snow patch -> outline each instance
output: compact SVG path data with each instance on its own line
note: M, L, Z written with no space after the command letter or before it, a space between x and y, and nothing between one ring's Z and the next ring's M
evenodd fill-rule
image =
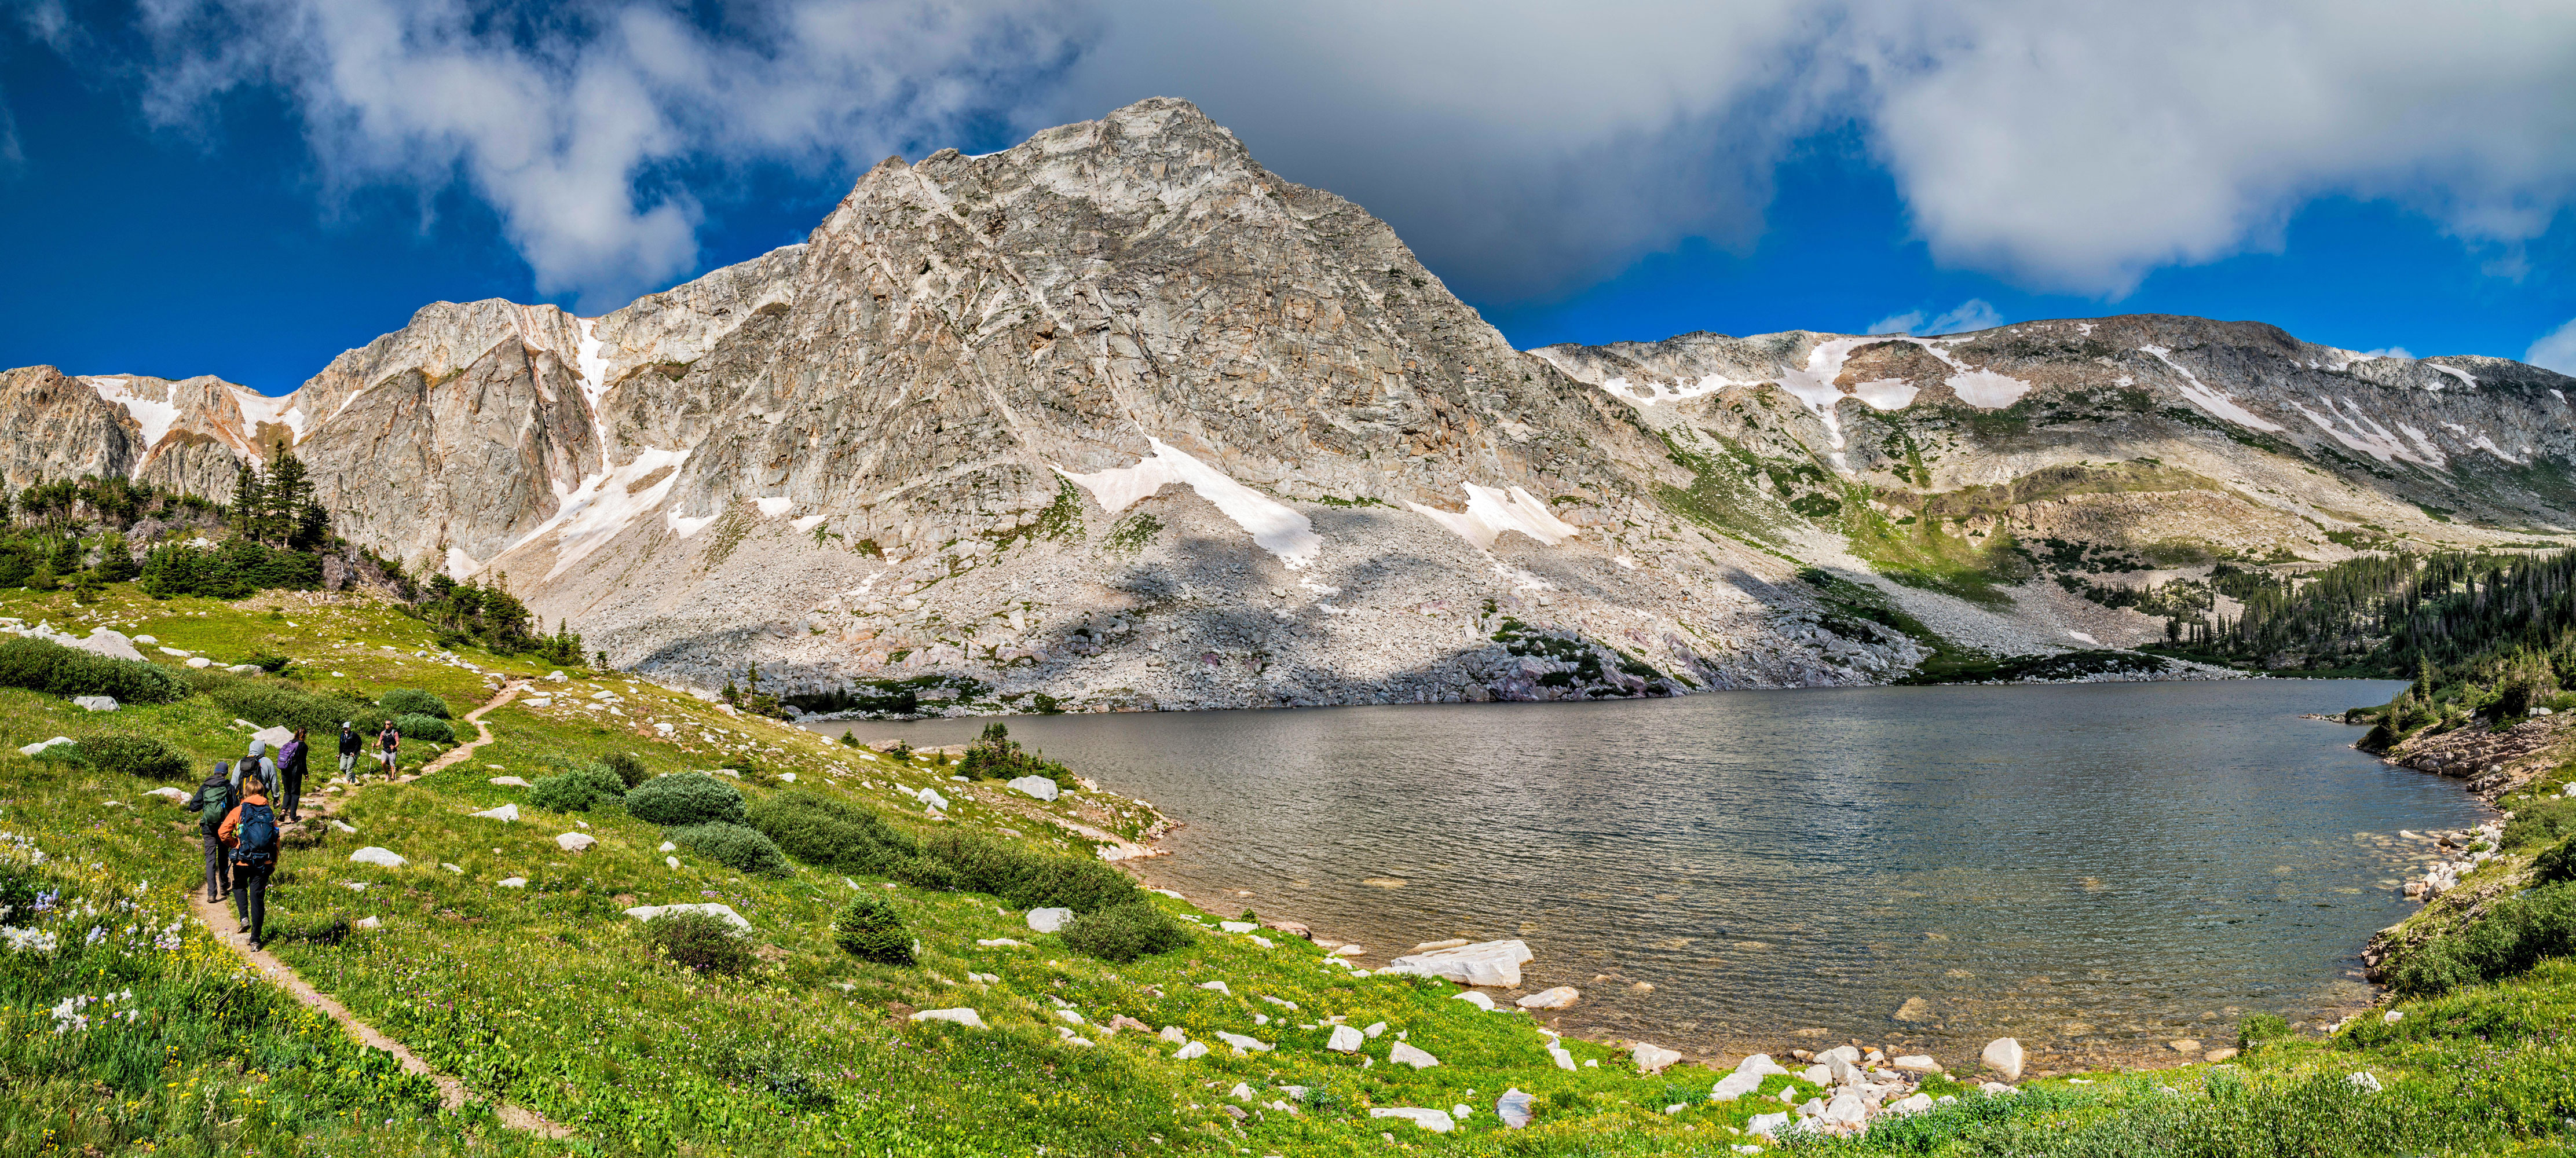
M2478 385L2477 379L2465 371L2446 365L2419 361L2418 365L2456 378L2469 387L2474 388Z
M584 480L579 488L560 496L556 513L511 544L512 552L550 532L555 535L555 563L544 578L551 580L616 536L643 515L659 506L671 491L690 452L647 447L630 462ZM658 471L665 472L649 486L637 485Z
M461 581L469 578L479 570L482 564L456 547L450 545L447 549L442 570L452 579Z
M2097 647L2101 646L2100 642L2094 637L2086 633L2072 630L2068 630L2066 634L2071 637L2087 644Z
M1694 383L1669 383L1659 382L1633 383L1624 377L1611 379L1600 384L1600 388L1630 403L1643 406L1652 406L1661 402L1680 401L1711 394L1730 386L1756 386L1759 381L1739 381L1712 374Z
M293 394L280 397L272 397L241 388L231 388L230 392L244 420L244 436L254 436L261 425L274 423L286 425L291 431L291 442L299 442L303 439L305 417Z
M1080 474L1054 469L1083 488L1112 515L1174 482L1188 485L1253 537L1255 543L1293 569L1305 567L1314 560L1324 542L1304 516L1177 449L1148 436L1152 454L1130 467Z
M2529 465L2528 460L2524 458L2518 458L2497 447L2488 436L2481 434L2472 439L2472 446L2486 451L2505 461L2518 465Z
M2401 423L2400 429L2408 432L2415 445L2411 447L2361 411L2358 405L2349 403L2339 404L2333 399L2319 396L2330 417L2323 416L2294 401L2290 404L2312 423L2346 447L2369 455L2383 463L2402 460L2437 469L2445 467L2446 458L2417 432Z
M1911 404L1919 392L1918 388L1900 379L1883 379L1858 384L1852 388L1851 395L1880 411L1892 411L1902 409Z
M1951 376L1944 380L1962 401L1981 409L1996 409L2010 406L2033 388L2032 384L1988 370L1980 369Z
M1580 534L1580 529L1558 520L1543 503L1517 485L1505 491L1468 484L1463 487L1470 498L1466 512L1449 512L1407 501L1406 506L1481 548L1490 548L1504 531L1516 531L1544 545L1553 546Z
M784 515L795 506L794 500L787 496L772 496L755 499L754 504L765 517L776 518Z
M84 378L103 400L119 405L142 429L142 444L147 452L159 443L178 419L179 411L174 403L143 398L131 389L129 378L119 376Z
M821 514L816 514L799 518L791 521L790 526L799 533L810 533L814 528L825 520L828 516Z
M2179 391L2193 404L2217 417L2254 429L2277 433L2285 431L2285 427L2247 411L2222 394L2202 383L2195 374L2172 359L2170 349L2156 345L2145 345L2141 350L2154 356L2183 377L2184 384Z

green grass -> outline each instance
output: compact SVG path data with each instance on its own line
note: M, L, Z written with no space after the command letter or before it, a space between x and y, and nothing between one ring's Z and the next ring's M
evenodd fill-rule
M236 753L245 731L203 696L93 717L41 693L0 688L0 828L31 840L64 895L113 911L107 945L53 955L0 954L0 1152L513 1154L1387 1154L1390 1132L1402 1153L1493 1155L1727 1155L1746 1119L1816 1089L1776 1076L1756 1098L1711 1105L1704 1069L1645 1076L1604 1045L1568 1042L1583 1068L1556 1069L1527 1014L1478 1012L1441 981L1353 976L1298 939L1227 934L1181 901L1149 901L1190 929L1186 946L1117 965L1080 954L986 895L932 891L802 865L782 878L749 877L687 851L663 853L664 831L607 803L581 814L545 813L494 775L540 776L632 751L652 774L743 767L746 796L809 790L869 808L915 838L953 828L1006 837L1039 851L1088 857L1093 845L1048 822L1086 804L1130 836L1154 822L1152 811L1109 793L1073 792L1052 806L953 781L926 759L900 762L610 675L551 685L553 707L513 703L487 715L497 741L438 776L367 788L338 815L359 830L286 855L270 903L277 928L309 931L375 916L383 925L338 939L275 937L271 947L314 984L476 1091L525 1105L576 1131L566 1144L506 1134L483 1111L441 1112L432 1093L243 972L202 930L153 948L197 871L193 831L139 781L13 752L31 739L118 729L161 738L202 764ZM2401 1025L2260 1046L2228 1068L2198 1067L2087 1084L2035 1079L2018 1100L1976 1098L1831 1149L1908 1154L2549 1153L2576 1094L2558 1030L2576 1005L2576 967L2554 961L2526 976L2419 1002ZM118 588L85 613L220 658L258 646L296 657L314 686L424 687L462 711L490 695L481 674L414 656L427 631L379 606L316 608L142 600ZM712 900L752 922L757 962L739 975L700 975L654 955L627 906ZM921 947L911 968L859 960L835 943L834 920L858 895L884 899ZM1360 1027L1381 1020L1444 1063L1425 1071L1338 1055L1322 1049L1333 1016ZM152 1010L142 1024L51 1034L54 1004L113 986ZM1464 1128L1445 1137L1365 1116L1369 1106L1477 1106ZM1182 1030L1214 1052L1187 1062L1151 1033L1102 1031L1115 1015ZM1533 1128L1504 1131L1492 1099L1515 1085L1540 1098ZM0 613L71 621L67 598L7 592ZM973 1006L989 1029L907 1021L909 1010ZM2358 1067L2378 1074L2389 1092L2367 1100L2334 1083ZM346 860L361 844L389 847L411 863L389 870ZM907 794L934 785L954 803L937 821ZM463 657L486 670L541 677L543 670L477 653ZM1276 1051L1234 1056L1219 1030L1276 1043ZM523 809L511 825L466 815L505 802ZM1310 1091L1295 1113L1265 1108L1291 1085ZM579 830L599 843L571 854L554 837ZM86 917L47 925L77 941Z

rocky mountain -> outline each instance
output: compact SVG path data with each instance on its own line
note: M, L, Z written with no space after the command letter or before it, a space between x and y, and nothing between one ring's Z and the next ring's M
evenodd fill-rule
M1 469L12 483L85 472L144 475L222 498L237 460L293 445L352 538L416 566L498 580L632 669L711 688L755 661L787 690L850 692L863 705L1162 707L1661 694L1713 687L1884 682L1937 654L2022 654L2134 644L2162 636L2163 619L2081 598L2082 586L2188 576L2224 560L2289 568L2403 544L2557 542L2570 531L2571 379L2493 358L2379 359L2304 343L2268 326L2158 316L2039 322L1935 339L1799 333L1519 351L1449 292L1384 224L1338 196L1279 180L1190 104L1158 98L987 156L889 160L867 173L807 240L591 319L509 302L438 303L276 400L213 379L69 378L43 366L0 374Z

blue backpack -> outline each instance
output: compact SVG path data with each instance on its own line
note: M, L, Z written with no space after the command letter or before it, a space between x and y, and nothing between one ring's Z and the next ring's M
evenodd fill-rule
M240 806L240 814L236 829L237 846L232 850L230 858L234 863L254 866L274 864L276 857L279 834L272 809L267 805L246 803Z

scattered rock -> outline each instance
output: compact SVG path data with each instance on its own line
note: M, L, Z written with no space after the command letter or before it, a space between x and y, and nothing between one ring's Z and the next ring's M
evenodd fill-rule
M1983 1064L2001 1074L2005 1082L2016 1082L2020 1079L2025 1059L2025 1052L2016 1039L2007 1037L1994 1040L1987 1045L1980 1055L1980 1059Z
M1918 1092L1883 1107L1882 1114L1907 1114L1918 1113L1932 1108L1934 1102L1930 1095Z
M1519 998L1514 1003L1518 1008L1536 1010L1548 1010L1568 1008L1579 1000L1579 991L1572 986L1558 986Z
M517 776L500 776L487 779L489 784L500 786L526 788L531 786L529 781Z
M1256 922L1240 921L1219 921L1219 928L1223 931L1229 933L1251 933L1260 927Z
M2349 1084L2358 1089L2373 1093L2382 1092L2383 1087L2376 1077L2367 1071L2355 1071L2346 1079Z
M936 1021L957 1024L976 1029L988 1028L975 1008L956 1008L918 1011L910 1015L909 1020L913 1022Z
M1417 1069L1431 1068L1440 1064L1437 1058L1429 1053L1406 1042L1398 1041L1393 1046L1388 1059L1391 1063L1410 1065Z
M2203 1047L2201 1041L2190 1039L2179 1039L2168 1042L2169 1048L2181 1053L2194 1053L2201 1052Z
M58 745L73 744L72 740L66 736L57 736L47 740L23 746L18 749L22 755L33 757L50 747Z
M1345 1025L1335 1025L1325 1047L1329 1051L1344 1053L1357 1053L1363 1046L1365 1038L1356 1028Z
M1173 1055L1174 1060L1189 1060L1205 1056L1209 1051L1207 1046L1203 1042L1191 1041L1186 1043L1178 1050Z
M2015 1087L1999 1082L1988 1081L1979 1087L1981 1092L1989 1096L1998 1096L2011 1095L2017 1093Z
M1222 980L1215 980L1206 982L1198 983L1195 987L1200 989L1232 995L1228 984Z
M1456 1124L1447 1112L1435 1109L1400 1107L1376 1107L1369 1110L1371 1118L1401 1118L1410 1120L1417 1126L1435 1133L1448 1133Z
M1677 1051L1649 1043L1637 1043L1630 1049L1632 1060L1639 1071L1648 1074L1656 1074L1681 1060L1683 1056Z
M182 805L191 798L191 794L176 788L164 786L150 790L145 794L162 798L174 805Z
M362 919L354 923L354 928L372 930L381 928L381 920L373 915Z
M358 829L334 818L327 820L328 825L335 830L344 834L355 834Z
M1748 1074L1738 1071L1720 1078L1711 1088L1710 1101L1732 1101L1757 1090L1762 1080L1760 1076Z
M1895 1058L1889 1063L1889 1068L1901 1072L1919 1074L1939 1072L1942 1068L1934 1059L1926 1055L1903 1055Z
M91 712L116 712L121 705L112 696L98 695L72 696L71 702L76 706Z
M1025 948L1030 947L1025 943L1009 938L994 938L992 939L978 939L976 943L978 947L1004 947Z
M1869 1107L1857 1093L1844 1092L1836 1095L1824 1108L1819 1117L1829 1125L1840 1126L1853 1126L1865 1123Z
M1274 1046L1243 1035L1220 1031L1213 1035L1219 1040L1241 1051L1266 1052L1273 1050Z
M376 846L368 846L358 850L349 857L350 862L372 864L390 868L401 867L408 863L406 859L387 849Z
M1513 939L1450 947L1396 957L1383 972L1442 977L1468 985L1513 988L1521 984L1519 965L1531 960L1532 956L1524 941Z
M475 817L492 819L505 822L516 822L519 818L518 809L514 803L469 814Z
M1787 1126L1791 1115L1787 1111L1756 1115L1749 1120L1745 1129L1748 1134L1768 1138L1776 1138Z
M518 889L526 886L527 882L525 878L513 876L501 880L497 883L499 887Z
M193 656L184 661L185 666L194 669L203 669L213 666L211 661L201 656Z
M752 928L750 923L727 905L716 903L691 903L660 906L642 906L625 909L625 915L641 921L649 921L668 912L695 911L713 914L739 929L747 931Z
M584 851L596 844L596 838L586 833L565 833L557 836L554 840L562 850L569 852L579 852Z
M1495 1111L1506 1127L1510 1129L1525 1128L1533 1118L1534 1100L1531 1095L1516 1088L1507 1089L1495 1102Z
M1006 782L1006 787L1041 801L1054 802L1060 797L1060 787L1052 778L1034 775L1026 775Z
M1454 995L1452 999L1466 1002L1484 1011L1490 1012L1495 1009L1494 1003L1490 997L1481 991L1472 990Z
M2239 1051L2234 1048L2221 1048L2211 1050L2204 1054L2204 1061L2214 1063L2226 1061L2238 1055Z

